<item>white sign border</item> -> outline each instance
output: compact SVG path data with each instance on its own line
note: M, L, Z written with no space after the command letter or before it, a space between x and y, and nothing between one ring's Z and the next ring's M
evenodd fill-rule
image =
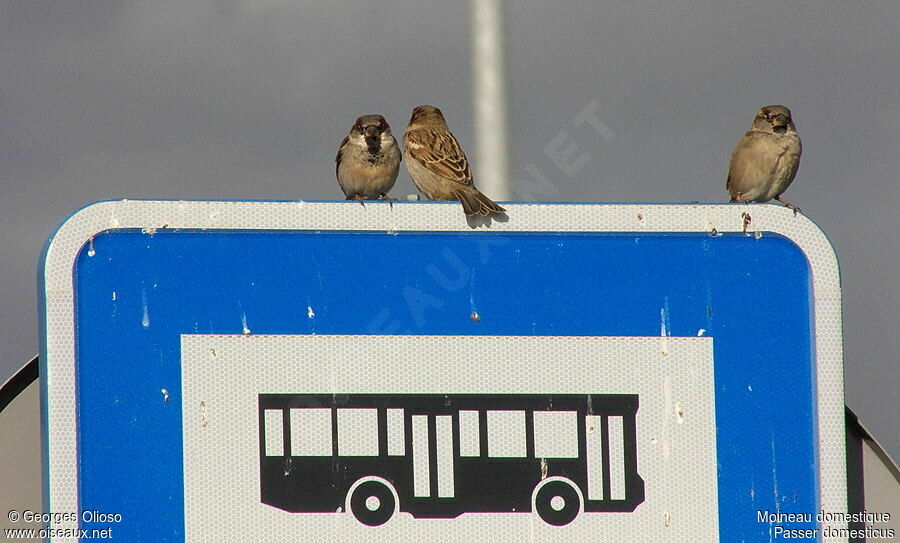
M431 231L472 232L456 203L403 202L392 205L373 202L363 207L354 202L113 200L91 204L73 213L58 229L47 244L42 267L44 315L41 357L45 370L41 380L47 432L45 447L46 490L45 511L78 511L78 491L74 297L73 270L78 253L98 234L109 229L137 228L152 236L159 229L374 231ZM504 232L689 233L716 233L778 234L794 242L806 256L810 266L814 299L815 345L819 449L818 453L820 506L826 512L846 512L847 504L844 419L843 362L840 279L837 258L825 234L807 217L775 204L630 204L504 203L510 218L505 222L494 221L476 228L480 231ZM58 528L77 528L77 522L59 524ZM846 542L847 538L827 538L823 541ZM748 227L744 226L747 214L752 218Z

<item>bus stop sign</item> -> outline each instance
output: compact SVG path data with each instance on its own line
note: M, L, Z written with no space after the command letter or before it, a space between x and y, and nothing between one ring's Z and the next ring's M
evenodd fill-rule
M52 542L104 536L129 541L561 541L758 541L797 538L845 542L846 489L839 277L833 249L809 219L773 205L508 204L508 219L469 225L455 205L442 203L120 201L95 203L71 215L48 242L42 260L42 352L47 512L58 513L42 534Z

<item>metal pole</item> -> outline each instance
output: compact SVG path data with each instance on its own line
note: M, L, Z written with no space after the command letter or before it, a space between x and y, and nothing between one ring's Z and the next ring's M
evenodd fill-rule
M503 201L511 199L509 183L504 56L503 22L502 9L503 0L470 0L474 114L475 118L476 166L474 174L478 188L492 199Z

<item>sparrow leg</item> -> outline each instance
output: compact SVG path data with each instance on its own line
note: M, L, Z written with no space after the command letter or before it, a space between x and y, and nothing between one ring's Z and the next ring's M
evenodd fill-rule
M775 200L787 207L793 210L795 217L800 210L800 208L788 201L783 199L780 196L775 198Z
M397 199L389 197L386 193L382 193L379 195L379 199L383 201L387 201L389 204L391 210L394 202Z
M355 199L359 202L362 207L365 207L364 201L365 199L365 197L361 195L357 194L354 198Z

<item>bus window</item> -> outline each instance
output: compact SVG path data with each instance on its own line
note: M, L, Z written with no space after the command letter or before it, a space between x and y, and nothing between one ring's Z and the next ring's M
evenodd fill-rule
M446 415L439 415L435 417L435 425L436 443L435 454L437 458L437 484L438 497L445 498L450 498L454 497L454 464L453 447L452 416Z
M412 415L411 420L412 442L413 479L414 497L427 497L431 495L429 464L428 421L428 415Z
M611 499L616 500L624 500L626 496L625 479L624 440L624 424L623 417L619 416L608 416L609 441L610 477L610 485Z
M290 408L291 456L332 456L332 450L331 409L327 408Z
M280 456L284 455L283 433L283 410L279 409L266 409L264 413L264 423L265 431L264 435L265 443L265 452L266 456Z
M404 409L391 408L393 409L387 409L387 439L388 437L387 452L389 456L403 456L406 454L405 449Z
M577 411L534 411L534 438L535 456L539 458L578 458L578 424Z
M492 457L526 457L526 448L525 411L495 411L487 410L488 455Z
M460 450L460 456L465 457L475 457L480 456L479 421L479 411L459 411L459 428Z
M338 455L343 456L378 456L378 433L377 410L365 408L343 408L337 410L338 446Z

